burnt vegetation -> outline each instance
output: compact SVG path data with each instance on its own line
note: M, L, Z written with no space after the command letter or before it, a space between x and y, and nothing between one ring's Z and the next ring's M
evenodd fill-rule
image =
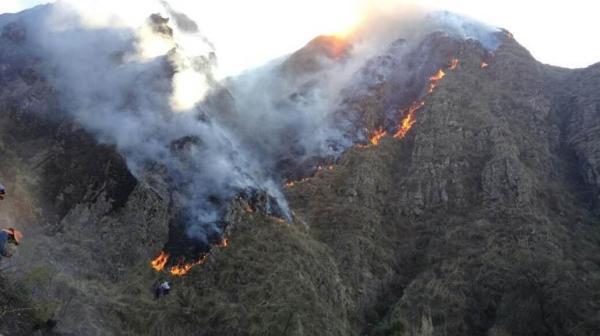
M216 224L224 232L202 245L186 236L175 194L158 165L138 179L129 172L124 159L112 147L101 144L71 121L47 117L60 110L54 91L37 73L35 59L14 56L25 52L16 45L27 37L18 25L4 26L0 50L0 117L0 173L12 194L1 210L4 221L15 221L31 233L15 266L0 270L0 334L27 335L33 332L62 335L365 335L382 336L485 335L489 336L562 335L600 335L600 241L599 214L600 134L600 66L575 71L542 65L504 31L499 48L492 53L475 40L458 40L439 32L428 36L400 65L394 55L405 42L397 40L384 56L373 58L362 71L366 85L349 85L337 118L351 118L353 130L386 131L376 142L350 148L335 161L313 157L306 167L280 169L285 178L296 182L283 189L293 214L288 218L265 191L247 189L230 199L212 199L222 207L222 221ZM301 58L284 63L284 72L317 71L313 52L325 51L344 58L349 47L336 40L321 37L294 55ZM190 268L182 278L155 272L149 263L161 249L187 261L203 256L201 266ZM415 121L402 139L392 137L402 111L421 99L425 102L415 113ZM172 293L159 301L153 300L150 288L161 277L172 281ZM184 154L199 141L184 137L171 148ZM445 68L446 74L429 94L430 76ZM163 18L152 18L162 34L171 34ZM405 66L421 69L405 78Z

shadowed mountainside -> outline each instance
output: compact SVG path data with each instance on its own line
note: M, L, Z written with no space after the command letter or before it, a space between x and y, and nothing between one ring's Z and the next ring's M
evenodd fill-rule
M42 61L20 47L27 35L16 25L3 27L0 45L0 176L11 194L0 205L2 225L14 224L25 231L26 239L17 256L4 264L0 284L0 333L29 335L36 326L38 334L71 335L474 335L503 336L534 335L594 335L600 333L600 228L598 224L600 176L600 65L574 71L542 65L506 33L493 55L474 40L460 41L438 33L430 35L409 58L419 68L415 78L404 78L393 57L401 41L366 65L362 73L384 72L356 91L349 82L341 118L352 115L356 129L386 127L401 116L389 109L406 108L427 91L428 78L454 58L460 62L441 80L416 113L416 123L403 140L385 135L377 146L352 147L330 168L319 170L315 176L284 189L295 216L288 224L257 211L264 199L251 203L241 198L231 202L227 216L228 248L215 248L204 265L193 268L187 276L172 279L174 292L162 300L154 302L150 288L159 277L148 264L165 242L173 219L171 194L158 171L136 180L114 148L99 143L72 121L55 117L61 113L56 93L37 71ZM324 38L316 40L283 65L291 72L316 69L314 54L340 47L339 41ZM52 331L45 323L49 318L59 321ZM5 312L24 308L26 313L17 316Z

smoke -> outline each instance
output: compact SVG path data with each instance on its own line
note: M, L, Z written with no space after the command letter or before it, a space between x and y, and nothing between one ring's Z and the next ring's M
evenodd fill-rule
M429 15L417 11L403 14L401 21L396 17L373 21L378 23L363 26L346 40L330 37L316 39L304 49L288 57L278 59L236 77L220 81L215 75L218 65L214 44L201 33L200 25L185 14L178 12L165 1L147 3L134 11L131 17L114 16L109 10L97 9L92 14L84 2L61 2L54 5L44 20L32 20L27 23L32 34L32 50L45 60L43 72L60 95L63 109L103 143L114 145L127 160L130 170L140 179L159 172L164 175L173 193L175 205L181 210L188 235L208 246L221 236L220 223L229 200L245 190L264 190L275 200L280 215L289 219L291 215L280 188L282 181L303 169L315 169L315 158L334 160L357 141L365 139L354 119L340 117L339 111L344 108L349 92L356 92L349 83L369 85L361 72L380 54L392 53L396 62L418 46L423 37L436 30L442 30L461 38L476 38L489 47L494 46L493 30L449 14ZM397 43L400 37L407 39L408 43Z

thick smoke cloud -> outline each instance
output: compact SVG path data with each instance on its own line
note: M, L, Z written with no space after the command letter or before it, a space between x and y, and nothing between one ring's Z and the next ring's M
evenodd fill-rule
M64 111L95 135L100 142L115 146L126 159L132 172L140 179L159 172L168 183L187 226L187 234L208 245L221 235L219 223L228 200L244 190L264 190L275 200L282 216L291 216L280 188L281 182L295 171L311 166L311 160L318 157L334 159L364 135L353 131L353 120L340 119L336 112L343 108L345 93L375 55L392 51L399 60L428 33L442 29L463 38L477 38L486 45L493 46L493 30L447 14L405 16L400 25L397 20L378 20L386 24L366 26L352 38L352 44L332 38L316 40L303 51L221 82L213 75L217 65L217 51L209 40L201 35L199 25L184 14L176 12L167 2L161 1L156 13L147 13L146 20L136 25L104 23L91 25L82 10L65 3L55 4L43 20L31 20L28 24L33 36L33 48L45 61L45 74L59 93ZM409 42L399 48L398 37L405 37Z

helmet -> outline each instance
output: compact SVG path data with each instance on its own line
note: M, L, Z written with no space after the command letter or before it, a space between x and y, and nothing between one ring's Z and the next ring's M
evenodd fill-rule
M21 240L22 240L23 236L22 232L11 227L11 228L1 230L10 234L14 239L17 245L20 244Z
M22 240L23 236L22 232L13 228L12 227L13 236L17 244L21 244L20 243Z

